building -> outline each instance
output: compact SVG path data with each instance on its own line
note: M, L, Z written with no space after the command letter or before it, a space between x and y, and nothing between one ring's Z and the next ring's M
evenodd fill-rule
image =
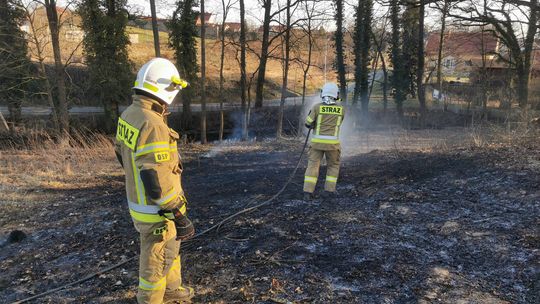
M507 67L499 61L497 55L500 51L500 43L498 38L491 33L486 31L450 31L444 34L444 41L442 51L442 73L445 82L468 83L472 75L480 68L484 68L494 70L507 69ZM433 73L432 82L436 81L435 77L438 58L440 36L440 32L433 32L428 35L425 51L427 73Z
M84 32L81 28L81 18L71 10L63 7L57 7L57 12L60 23L60 36L61 42L69 42L80 43L84 36ZM48 20L45 6L39 6L31 13L31 20L26 20L20 28L29 35L35 35L38 39L44 43L50 42L50 30L48 26Z

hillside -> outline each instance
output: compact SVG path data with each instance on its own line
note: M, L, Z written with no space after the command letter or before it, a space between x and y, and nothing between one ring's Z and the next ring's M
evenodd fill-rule
M93 85L88 83L84 61L84 53L81 44L70 41L61 41L62 49L62 57L64 61L70 60L70 68L66 69L72 81L74 90L86 90ZM133 63L134 72L148 60L154 56L154 51L152 31L134 27L128 27L127 31L128 35L137 35L138 42L132 43L129 47L130 58ZM239 64L236 58L236 51L233 45L227 45L225 52L224 72L226 101L239 102L239 81L240 77ZM220 57L220 40L207 39L207 56L208 102L218 102L219 73ZM266 99L275 99L280 97L282 77L282 63L278 60L270 57L267 68L267 82L265 94ZM308 93L312 95L323 83L324 77L322 68L324 64L324 53L316 51L313 56L313 64L320 66L311 68L307 82ZM289 74L289 90L292 95L300 95L302 90L302 78L303 72L301 66L296 63L291 63ZM251 74L257 69L259 60L255 54L247 53L248 82L253 75L252 98L254 100L256 75ZM160 40L162 56L174 61L174 53L168 45L168 34L160 31ZM75 91L71 103L79 105L94 105L97 101L88 100L83 93ZM53 55L50 45L46 45L44 51L46 64L53 64ZM37 61L35 45L29 44L30 50L33 60ZM251 43L250 47L256 52L260 52L260 44ZM30 104L38 104L43 101L31 100ZM200 54L200 39L197 39L198 45L198 54ZM333 78L333 72L327 76ZM333 59L329 58L328 63Z

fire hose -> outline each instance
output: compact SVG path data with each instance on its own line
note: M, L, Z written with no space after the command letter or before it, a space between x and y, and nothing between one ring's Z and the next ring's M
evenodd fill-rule
M198 238L214 230L219 230L219 228L233 219L241 215L246 214L269 204L275 200L283 193L294 177L299 168L301 161L306 150L310 134L312 129L309 129L302 149L295 167L286 182L278 192L268 199L251 207L243 209L235 213L228 216L216 224L203 231L196 234L193 237L190 241ZM139 255L135 255L116 264L112 265L94 273L92 273L80 279L47 291L21 300L13 302L13 304L25 303L65 289L72 286L79 284L124 265L131 261L135 260ZM256 199L247 204L249 205L257 201Z

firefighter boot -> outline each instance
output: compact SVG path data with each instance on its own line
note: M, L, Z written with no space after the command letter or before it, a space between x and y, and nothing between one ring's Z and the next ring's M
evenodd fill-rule
M313 193L308 192L304 192L303 195L303 200L305 201L309 201L313 199Z
M165 291L164 298L164 304L169 304L178 303L182 304L191 303L191 299L194 295L195 293L193 288L188 286L180 286L179 288L173 291Z

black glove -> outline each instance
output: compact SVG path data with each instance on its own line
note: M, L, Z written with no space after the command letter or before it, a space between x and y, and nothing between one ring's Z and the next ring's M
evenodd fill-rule
M176 241L177 240L182 240L182 241L186 240L190 238L194 235L195 232L193 224L186 215L184 215L180 212L179 208L176 208L170 211L174 214L174 220L177 233Z

